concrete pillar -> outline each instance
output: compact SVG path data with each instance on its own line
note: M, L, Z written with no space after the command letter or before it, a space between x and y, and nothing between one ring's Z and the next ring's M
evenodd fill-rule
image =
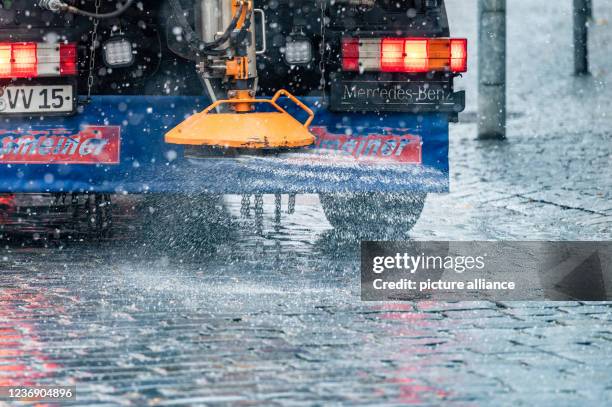
M589 19L593 19L594 16L593 11L593 4L592 0L586 0L586 4L587 10L586 12Z
M506 133L506 0L480 0L478 9L479 17L479 101L478 124L478 137L482 139L505 139Z
M589 75L588 47L588 22L590 9L589 0L574 0L574 51L575 75L580 76Z

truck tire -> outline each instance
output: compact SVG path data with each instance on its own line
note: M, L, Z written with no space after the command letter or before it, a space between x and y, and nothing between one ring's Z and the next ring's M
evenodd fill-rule
M340 193L320 194L321 205L329 222L337 232L363 238L405 237L417 222L423 210L427 194L421 193Z

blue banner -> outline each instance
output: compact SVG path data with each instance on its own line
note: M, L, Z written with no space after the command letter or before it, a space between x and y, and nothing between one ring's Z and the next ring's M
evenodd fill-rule
M320 98L303 98L315 112L316 118L311 129L317 137L317 144L307 149L270 156L253 156L193 158L180 146L164 143L164 134L191 114L202 110L210 103L205 97L141 96L95 96L77 115L68 117L6 118L0 123L0 192L78 192L141 193L145 192L192 193L304 193L354 191L402 192L406 191L447 192L449 184L448 143L448 118L447 114L368 113L333 113L328 111ZM288 111L299 116L299 112L288 107Z

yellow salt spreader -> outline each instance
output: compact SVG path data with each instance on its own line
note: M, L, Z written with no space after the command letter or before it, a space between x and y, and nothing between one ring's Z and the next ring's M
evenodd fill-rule
M252 1L234 0L218 0L208 1L202 0L202 35L203 39L192 45L200 55L199 69L211 98L215 101L215 92L208 81L215 78L222 86L227 98L216 101L203 111L193 115L168 132L165 136L166 143L190 146L199 146L223 149L269 150L302 148L312 145L316 138L308 130L315 116L311 109L287 91L281 89L270 99L261 99L255 98L257 78L256 59L257 54L255 36L251 28L254 24L254 11ZM288 98L309 115L305 122L301 123L280 106L279 101L283 97ZM192 30L180 12L179 20L187 34L197 35ZM256 111L256 106L268 106L268 111ZM177 0L171 0L177 13L180 6ZM216 29L220 25L227 28L222 32Z

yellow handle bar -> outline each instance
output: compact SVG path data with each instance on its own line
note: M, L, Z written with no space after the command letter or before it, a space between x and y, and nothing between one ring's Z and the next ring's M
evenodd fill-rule
M274 105L278 105L276 103L280 97L285 96L291 100L309 115L309 117L305 123L304 122L304 127L308 127L314 119L314 112L307 106L293 95L287 91L281 88L274 96L271 101Z
M314 112L302 102L286 90L282 89L276 93L272 99L233 99L219 100L215 102L207 108L200 114L204 115L207 114L222 104L259 103L267 103L276 108L279 112L288 114L284 109L277 104L278 99L283 96L286 96L309 115L309 117L303 125L307 129L314 120Z

